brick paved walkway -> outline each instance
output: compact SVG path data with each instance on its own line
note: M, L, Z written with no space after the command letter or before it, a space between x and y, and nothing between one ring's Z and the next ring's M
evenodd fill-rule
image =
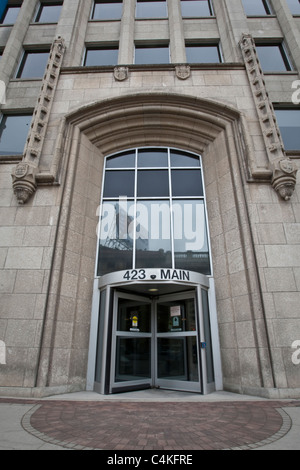
M134 402L95 402L39 401L23 419L23 428L45 441L70 448L81 449L125 450L211 450L237 448L256 448L281 438L290 430L291 421L281 407L297 406L300 402L278 402L272 401L240 402L188 403Z

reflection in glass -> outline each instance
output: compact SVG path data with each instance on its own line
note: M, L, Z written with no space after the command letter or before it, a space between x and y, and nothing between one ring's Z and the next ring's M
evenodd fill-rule
M157 349L158 359L157 363L158 367L158 378L168 380L188 381L199 382L197 345L196 336L191 337L177 338L163 338L159 337L157 340Z
M181 0L181 7L183 19L185 17L203 17L212 16L212 9L210 4L210 0Z
M25 52L23 59L16 78L41 78L44 76L47 63L49 56L49 51L36 51L34 52Z
M201 170L188 170L184 169L182 170L172 170L172 191L173 197L186 197L184 196L193 197L203 197L203 190L201 174Z
M200 46L192 45L187 45L186 48L187 63L220 63L221 61L220 51L218 45L211 45L207 46L199 45Z
M264 0L242 0L244 9L247 16L263 16L268 15L271 13L268 5L266 1Z
M143 200L138 202L137 206L136 229L136 267L139 268L147 266L149 268L168 267L172 268L171 241L170 228L171 224L170 220L170 208L169 201L147 201Z
M62 7L62 4L45 5L41 4L40 8L36 17L35 22L44 23L57 23L59 19Z
M169 46L165 46L147 47L137 46L135 50L135 64L168 64L170 61L170 55Z
M110 272L123 270L132 268L133 240L132 238L134 205L132 202L124 201L108 201L102 204L102 208L100 224L99 243L98 272L98 277Z
M32 118L32 114L28 115L4 115L1 122L0 127L0 155L18 155L23 153L31 122Z
M134 189L135 175L134 171L107 171L105 176L105 180L103 196L105 198L116 198L124 196L130 197L134 197Z
M123 299L119 299L118 310L118 321L117 330L124 332L136 332L147 333L151 331L151 305L148 303L136 302L138 301Z
M94 8L92 14L92 19L99 20L117 20L121 19L123 7L123 5L122 1L109 1L105 2L101 1L95 1Z
M167 150L159 149L143 149L138 151L138 167L142 168L149 167L168 167L168 154Z
M284 50L281 45L257 45L257 51L262 68L264 72L285 72L292 70L289 64Z
M193 156L193 155L182 152L181 151L171 150L170 152L171 162L171 166L172 168L177 167L200 167L200 160L198 156Z
M139 18L166 18L167 16L167 4L166 0L162 1L148 1L139 0L137 1L136 12L136 17Z
M135 151L128 151L130 152L125 152L116 156L107 158L106 163L106 167L107 169L128 168L134 168L135 166Z
M202 200L176 200L173 204L173 215L175 263L175 269L185 269L196 272L200 272L204 274L210 274L210 265L206 221L204 203Z
M137 197L169 197L169 179L168 170L139 170L138 173L138 178Z
M196 325L195 306L194 299L186 299L186 300L167 302L157 304L157 329L158 333L166 333L184 331L196 331Z
M300 150L300 109L291 109L287 110L281 109L277 109L275 112L278 123L281 133L284 144L286 150Z
M118 48L114 47L110 47L112 48L107 48L87 49L85 58L84 62L84 66L110 66L118 64Z
M115 381L119 382L140 380L151 377L151 338L136 338L116 337L116 364Z

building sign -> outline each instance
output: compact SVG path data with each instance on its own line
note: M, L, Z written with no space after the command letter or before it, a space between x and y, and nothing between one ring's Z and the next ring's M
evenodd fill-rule
M175 282L193 284L200 284L209 287L209 282L207 277L201 274L190 271L178 269L172 269L164 268L152 269L135 269L110 273L104 276L99 279L99 289L107 285L141 283L171 283Z

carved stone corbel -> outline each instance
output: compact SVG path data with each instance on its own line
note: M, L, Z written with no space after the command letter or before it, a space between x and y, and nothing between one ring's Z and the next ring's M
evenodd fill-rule
M272 182L273 187L286 202L292 197L296 184L297 170L293 161L287 158L282 160L277 161L272 164L273 173Z
M25 204L31 196L35 193L37 186L37 176L39 172L39 164L52 106L65 50L64 40L60 37L53 42L49 56L45 74L43 80L40 94L34 111L30 130L28 136L24 154L22 160L12 172L12 179L14 192L18 200L19 204Z
M285 201L290 200L295 188L297 171L292 161L287 157L273 106L267 91L264 76L257 53L255 42L251 34L244 34L240 42L241 49L248 76L253 97L258 115L269 163L269 169L272 173L271 182L272 186Z

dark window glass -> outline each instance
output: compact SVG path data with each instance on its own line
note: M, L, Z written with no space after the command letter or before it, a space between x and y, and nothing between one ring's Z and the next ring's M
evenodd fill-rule
M264 72L275 72L290 71L291 67L288 60L282 45L263 45L257 44L257 50L258 54L261 65Z
M184 153L179 151L171 150L171 167L199 167L200 165L200 161L199 157Z
M33 52L25 51L23 58L16 77L19 78L43 78L49 56L49 51L31 51Z
M8 6L5 10L3 16L2 14L1 24L14 24L16 20L21 7L19 6Z
M261 16L270 15L271 11L267 1L263 0L243 0L243 4L245 12L247 16Z
M62 6L61 2L56 4L41 4L38 13L36 17L35 22L44 23L57 23L59 19L61 11Z
M95 1L92 13L92 19L99 20L120 20L122 16L123 5L123 1Z
M137 197L169 197L169 179L168 170L139 170L137 178Z
M293 109L285 110L279 109L275 111L278 123L284 143L286 150L300 150L300 109Z
M111 157L107 159L106 164L106 168L110 169L115 168L134 168L135 166L135 151L131 151L129 152L125 152L115 157Z
M167 150L153 149L147 149L143 150L139 150L138 155L138 167L142 168L143 167L168 167L168 155Z
M0 155L18 155L23 153L27 137L29 131L32 118L32 115L7 115L3 117L0 126Z
M139 0L137 1L136 12L136 17L139 18L165 18L168 16L167 9L167 2L165 1L149 1Z
M137 46L135 50L135 64L165 64L170 62L169 50L169 46L154 47L148 46L150 47L144 46Z
M153 268L163 267L172 268L172 261L171 232L170 205L169 201L162 201L158 200L148 201L143 200L137 202L136 252L136 267L140 268L144 267Z
M118 201L105 201L102 205L102 209L100 222L99 245L98 275L104 275L111 272L124 270L132 268L133 247L133 226L134 206L133 202L127 201L120 202Z
M216 45L204 46L206 45L187 45L186 48L187 63L221 63L221 57L219 47Z
M203 197L203 191L201 174L201 170L172 170L172 193L173 197L186 197L184 196Z
M202 17L213 16L213 13L210 1L208 0L181 0L181 4L182 16L185 17Z
M298 0L287 0L287 2L291 11L292 14L295 15L300 15L300 1Z
M130 197L134 197L134 187L135 175L134 171L118 171L106 171L104 190L103 197L106 198L112 198L125 196Z
M86 50L86 54L84 64L84 66L110 66L118 64L118 47L113 47L111 48L97 48L93 49L89 48Z

